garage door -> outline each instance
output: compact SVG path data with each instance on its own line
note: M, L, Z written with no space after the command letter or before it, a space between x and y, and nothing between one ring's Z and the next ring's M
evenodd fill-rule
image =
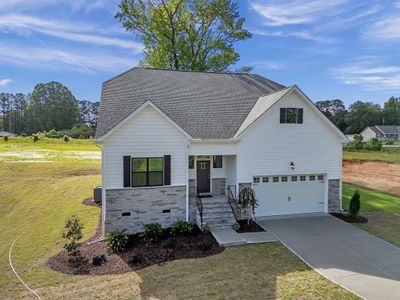
M258 176L253 178L253 184L258 202L258 206L255 211L256 217L290 214L320 212L324 211L324 193L325 179L324 175L318 174L313 175L283 176Z

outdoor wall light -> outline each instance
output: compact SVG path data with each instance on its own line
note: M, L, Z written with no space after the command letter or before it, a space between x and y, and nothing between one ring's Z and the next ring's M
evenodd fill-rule
M295 168L295 163L294 162L290 162L290 167L293 171Z

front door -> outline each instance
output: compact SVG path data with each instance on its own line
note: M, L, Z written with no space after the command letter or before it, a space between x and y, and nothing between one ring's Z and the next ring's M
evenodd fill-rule
M197 185L198 193L210 193L210 161L197 161Z

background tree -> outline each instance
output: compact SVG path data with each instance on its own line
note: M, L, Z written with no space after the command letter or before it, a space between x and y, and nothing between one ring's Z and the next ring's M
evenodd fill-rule
M359 133L368 126L381 125L382 121L382 112L381 107L377 104L370 102L357 101L350 105L348 114L346 116L346 121L349 125L345 132L349 133Z
M384 103L383 114L384 121L384 125L400 125L400 100L399 98L391 97L388 101Z
M93 102L86 100L80 100L78 102L80 114L80 122L84 124L93 129L96 129L99 107L100 103L97 101L98 102Z
M52 129L59 130L72 128L73 125L79 121L79 110L77 101L68 88L60 83L52 81L48 83L41 83L36 85L30 99L27 111L29 115L30 125L29 129L30 133L35 132Z
M237 3L230 0L122 0L119 6L119 10L115 17L122 23L126 30L134 33L143 40L145 57L141 64L145 66L183 70L202 70L225 71L231 65L237 62L240 56L235 50L233 46L235 42L251 38L250 32L243 28L245 19L240 17Z
M319 101L315 103L316 107L342 131L344 132L346 129L348 125L346 122L346 116L348 112L343 101L339 99L336 99L332 100L327 100Z

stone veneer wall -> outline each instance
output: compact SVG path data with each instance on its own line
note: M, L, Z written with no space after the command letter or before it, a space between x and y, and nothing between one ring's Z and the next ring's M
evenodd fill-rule
M224 178L212 178L212 194L215 195L225 195L226 193L226 179Z
M143 224L159 222L163 227L169 227L174 222L178 220L185 220L186 214L186 186L164 186L162 187L143 187L106 190L106 204L105 227L105 232L107 233L117 229L124 230L129 234L143 232Z
M196 180L194 179L189 179L189 195L191 196L195 196L196 194Z
M331 213L336 212L340 212L341 207L340 206L341 201L340 200L340 179L331 179L329 180L328 181L328 212Z

